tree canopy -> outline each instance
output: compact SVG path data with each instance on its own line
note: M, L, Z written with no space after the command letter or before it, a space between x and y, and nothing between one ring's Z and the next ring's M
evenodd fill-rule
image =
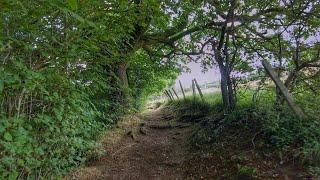
M117 0L95 1L73 0L30 1L24 0L5 0L0 2L0 132L1 136L0 177L14 179L18 177L44 177L65 172L83 163L97 146L96 139L100 132L114 123L125 114L135 112L142 107L150 95L159 94L172 85L181 71L183 62L196 61L202 63L204 69L213 66L218 66L221 76L221 89L225 111L230 113L236 106L238 88L237 84L250 81L259 81L260 86L269 87L267 80L269 76L263 70L260 60L271 63L278 76L296 99L303 96L301 92L310 94L311 99L303 109L311 116L320 112L312 103L319 99L320 83L320 2L316 0L293 1L279 0L261 1L249 0L243 1L233 0L227 1L205 0L201 1L189 0ZM278 106L284 103L284 97L277 88L276 93Z

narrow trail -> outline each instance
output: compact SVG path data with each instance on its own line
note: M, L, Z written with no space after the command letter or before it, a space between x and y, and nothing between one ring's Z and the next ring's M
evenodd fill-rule
M87 180L112 179L121 180L168 179L276 179L290 180L295 179L312 179L298 166L287 165L279 163L279 159L273 157L272 153L265 153L252 147L252 135L245 131L234 129L225 129L219 141L202 146L199 150L194 149L198 141L194 142L195 134L199 127L204 128L198 123L187 123L176 120L175 114L168 109L150 110L148 113L139 117L135 116L127 118L106 134L102 140L103 147L106 151L106 155L92 161L88 165L69 175L65 179Z
M95 164L94 165L80 169L79 171L71 175L70 179L183 179L186 175L181 166L186 157L188 146L188 141L189 137L192 133L192 126L189 124L176 121L173 117L167 114L163 114L161 110L156 111L151 111L142 118L142 122L137 126L137 132L130 131L124 134L120 141L115 146L106 148L108 155L91 164Z

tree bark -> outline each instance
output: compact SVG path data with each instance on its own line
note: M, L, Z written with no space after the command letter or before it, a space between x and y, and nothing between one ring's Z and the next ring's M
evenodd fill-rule
M284 101L283 95L282 95L280 90L278 86L277 85L275 89L276 95L276 108L277 110L281 110L281 107L279 106L283 105ZM276 72L279 78L281 77L282 73L281 74L281 69L277 69L277 72Z
M121 90L119 94L119 99L122 105L127 106L129 105L129 85L127 71L128 66L129 68L129 63L125 61L122 61L118 63L116 69L117 76L119 79L119 83Z
M223 64L223 59L220 51L216 49L214 50L215 58L218 64L219 69L221 77L221 82L220 82L222 98L223 102L224 108L228 111L232 110L235 106L235 101L233 88L230 76L230 72L226 66L226 65Z
M125 87L124 88L129 86L128 78L127 73L127 69L129 65L129 63L124 61L123 61L119 63L118 62L117 70L117 74L120 81L121 86Z
M228 67L226 70L227 74L226 72L227 80L228 94L229 104L229 108L230 110L234 109L236 104L234 103L236 103L235 98L235 93L234 91L232 82L229 69Z
M263 60L262 59L262 64L267 72L268 74L274 82L279 89L283 96L287 102L289 106L293 111L299 118L305 118L306 116L302 110L298 105L296 105L293 99L293 98L286 87L285 87L284 83L280 80L276 73L273 69L272 67L267 61Z
M227 77L224 65L219 65L219 67L221 78L221 90L223 102L225 109L229 110L230 109L230 105L228 88Z

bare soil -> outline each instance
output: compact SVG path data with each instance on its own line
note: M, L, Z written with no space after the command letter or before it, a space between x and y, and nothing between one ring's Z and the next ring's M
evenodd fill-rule
M190 137L192 130L192 125L175 121L173 117L159 110L157 111L151 111L146 115L144 116L139 124L133 124L133 126L126 129L118 142L104 142L107 153L107 155L94 162L92 162L90 166L85 167L70 175L67 179L152 179L181 179L185 176L181 166L185 160L188 147L188 140Z
M106 135L102 142L107 154L98 159L93 161L87 166L82 168L66 177L65 179L89 180L94 179L115 179L119 180L126 179L139 180L148 179L285 179L308 179L310 178L300 176L300 172L304 172L298 167L291 167L291 165L279 165L278 160L273 158L272 154L268 158L266 154L261 155L251 148L251 142L252 138L246 138L246 134L235 134L220 140L216 144L210 145L208 149L201 147L198 149L194 148L194 142L191 141L199 125L177 121L174 117L172 112L168 112L168 109L160 110L152 110L140 117L129 117L121 123L116 128ZM245 174L239 174L239 169L245 172Z

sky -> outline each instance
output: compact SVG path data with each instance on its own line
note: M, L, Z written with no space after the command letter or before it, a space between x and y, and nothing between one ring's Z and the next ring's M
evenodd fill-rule
M213 67L204 73L202 71L201 63L191 62L186 65L190 68L191 72L182 72L182 74L180 74L176 80L175 85L175 87L179 88L179 80L180 80L183 86L186 87L190 87L192 83L192 79L195 78L199 84L202 84L210 82L218 81L220 80L220 76L219 71L217 67Z

